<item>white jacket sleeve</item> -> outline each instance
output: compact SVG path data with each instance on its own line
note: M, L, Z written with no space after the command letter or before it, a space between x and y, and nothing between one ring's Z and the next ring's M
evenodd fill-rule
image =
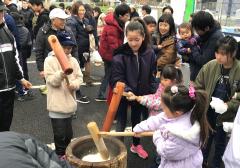
M165 114L163 113L162 113L158 114L159 115L149 117L148 119L143 121L136 125L133 129L134 132L139 133L137 132L153 131L157 130L161 125L164 121L163 115Z

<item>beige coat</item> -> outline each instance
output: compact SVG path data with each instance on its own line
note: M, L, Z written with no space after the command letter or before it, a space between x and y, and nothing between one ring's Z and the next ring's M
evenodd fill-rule
M78 63L76 59L75 58L71 56L69 57L69 61L73 69L73 73L67 76L67 77L69 81L70 85L74 86L74 91L70 91L67 87L66 79L62 78L61 75L62 70L60 65L56 57L51 52L47 58L45 59L44 66L44 73L48 90L47 97L47 110L52 112L69 113L75 112L77 110L76 93L75 91L78 90L83 80L83 76Z

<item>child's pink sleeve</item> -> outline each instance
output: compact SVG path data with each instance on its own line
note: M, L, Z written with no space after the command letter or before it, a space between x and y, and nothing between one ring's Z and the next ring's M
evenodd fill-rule
M160 104L160 99L163 88L162 88L161 84L160 84L156 92L156 93L143 96L142 97L142 98L140 102L140 104L141 104L147 107L148 109L158 111L161 109Z

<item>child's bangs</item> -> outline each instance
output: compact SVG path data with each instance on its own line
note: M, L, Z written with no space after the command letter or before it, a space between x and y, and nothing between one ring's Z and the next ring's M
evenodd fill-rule
M220 54L225 55L229 55L230 54L231 55L232 54L231 49L232 48L228 45L224 45L220 46L217 50L217 53Z

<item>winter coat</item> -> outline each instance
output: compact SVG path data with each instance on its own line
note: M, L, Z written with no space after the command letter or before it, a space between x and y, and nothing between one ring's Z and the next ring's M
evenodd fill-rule
M136 125L133 129L134 132L154 131L153 138L153 143L155 144L157 152L161 157L161 162L158 168L202 168L203 157L201 152L199 140L200 140L200 125L196 122L193 127L190 121L191 112L188 112L176 118L167 118L164 112L157 115L158 116L153 116L142 122Z
M160 83L159 86L156 92L157 93L142 96L142 98L140 102L138 103L142 104L142 105L147 107L149 111L149 116L154 116L160 113L161 111L162 113L162 109L160 104L161 102L161 93L162 93L164 89L162 85Z
M58 155L46 145L37 140L29 135L5 131L7 132L0 132L0 159L1 167L12 168L73 168L67 161L59 159Z
M18 12L17 5L13 3L11 3L5 6L10 10L8 11L6 11L10 14L12 12Z
M177 60L177 53L175 41L175 37L173 36L169 36L166 38L161 42L157 45L161 45L162 47L159 51L157 57L157 66L159 70L162 70L165 65L171 64L175 64Z
M102 34L101 38L100 36L100 41L99 52L104 61L112 61L113 57L113 53L115 49L116 49L121 45L123 44L124 36L124 31L122 27L120 26L113 13L109 13L105 18L105 22L106 24L104 27Z
M6 13L4 16L5 21L6 25L13 35L16 41L17 48L18 50L20 46L19 41L19 33L17 28L16 25L15 21L12 16Z
M179 53L182 57L183 62L185 62L189 63L189 58L192 53L191 51L189 54L188 49L188 48L192 50L193 47L198 47L199 51L200 49L197 43L197 37L193 36L188 39L187 40L183 39L178 39L176 44L178 55Z
M36 39L36 35L37 36L39 30L43 25L44 27L44 24L49 22L49 11L45 9L38 15L35 27L33 27L33 34Z
M81 54L85 52L89 52L90 43L89 38L89 32L87 32L85 28L89 25L89 23L88 19L84 18L82 21L76 16L73 15L66 20L66 25L71 28L72 31L76 40L78 48L78 54Z
M22 16L23 14L24 19L24 23L26 27L26 29L27 27L29 31L32 31L32 20L34 16L34 13L31 8L24 9L22 8L19 12Z
M139 50L138 56L134 55L133 52L129 46L128 43L126 43L117 49L113 58L112 64L112 68L110 80L110 85L113 89L114 87L118 81L125 83L125 90L126 92L130 91L134 93L136 95L144 95L152 93L155 93L156 89L156 84L155 77L154 73L156 73L156 64L155 55L153 49L149 46L145 49Z
M200 50L197 48L192 48L192 53L189 60L191 63L191 74L190 78L193 82L194 81L203 65L210 61L211 60L215 59L215 48L217 41L223 37L223 35L220 29L216 27L215 27L204 35L203 36L199 36L198 43Z
M15 88L16 80L21 80L23 77L23 72L21 67L19 63L18 52L16 48L16 43L13 36L4 23L0 24L0 71L0 92L7 91L11 90Z
M226 112L217 116L217 123L220 124L223 122L233 122L234 119L238 109L240 102L240 62L236 59L235 59L232 67L229 73L229 83L231 91L230 96L229 94L230 101L226 102L228 106L227 112ZM204 90L208 93L209 99L207 100L211 100L211 98L217 83L221 74L221 65L217 63L217 61L216 60L212 60L203 66L198 75L195 81L195 84L197 88ZM233 97L236 92L238 99L234 99L231 97ZM208 104L209 105L210 101Z
M32 46L32 42L31 35L28 29L22 24L18 24L17 27L18 31L21 36L19 36L19 43L20 47L19 52L20 53L22 57L29 58L31 55Z
M51 35L57 35L57 31L53 29L52 30L51 23L49 22L43 26L38 33L37 37L36 38L35 49L36 59L37 67L39 71L43 71L44 61L46 57L47 57L49 52L52 51L52 50L49 43L48 42L48 37ZM68 32L73 40L75 40L75 38L70 28L66 26L65 27L63 30L59 30L59 31ZM77 47L73 47L72 54L73 57L78 58L78 56Z
M77 60L71 56L68 59L70 64L73 69L73 73L67 76L69 83L73 86L75 91L73 91L71 91L67 88L67 84L65 79L61 77L62 68L61 67L59 62L52 52L51 52L47 58L45 59L44 66L44 72L46 81L47 89L48 87L47 100L47 110L51 112L69 113L73 113L77 110L76 93L74 92L78 90L83 80L82 72L81 71Z

